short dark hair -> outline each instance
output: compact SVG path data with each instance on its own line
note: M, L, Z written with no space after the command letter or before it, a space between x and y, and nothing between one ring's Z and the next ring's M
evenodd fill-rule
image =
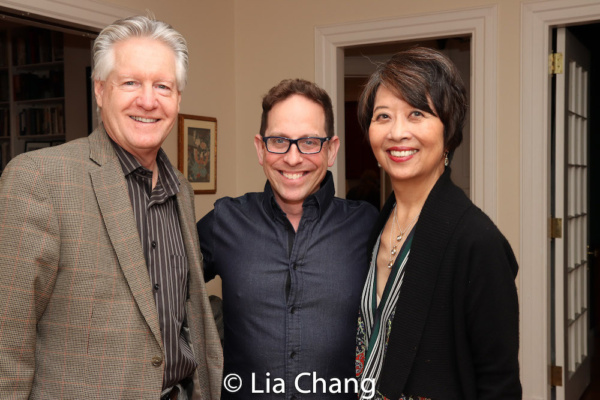
M448 58L438 51L424 47L415 47L395 54L386 62L380 65L369 79L360 97L358 108L358 119L362 130L367 135L372 118L375 98L378 89L382 85L411 106L435 115L441 120L444 126L444 147L451 155L460 144L462 140L462 131L468 106L465 86L455 66ZM430 100L435 110L430 109Z
M334 118L332 104L331 100L327 92L314 83L301 79L285 79L275 86L263 97L262 104L262 113L261 120L260 135L264 137L268 122L268 115L271 109L278 103L285 100L289 97L296 94L304 97L320 105L323 109L325 116L325 131L328 138L334 136Z

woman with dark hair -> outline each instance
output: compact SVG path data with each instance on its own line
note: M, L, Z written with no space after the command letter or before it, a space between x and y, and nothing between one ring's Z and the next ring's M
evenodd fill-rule
M367 134L377 161L390 177L393 191L383 208L369 243L369 250L372 254L370 270L362 295L358 327L356 369L362 388L361 398L392 399L521 399L518 358L518 298L514 281L518 267L510 245L494 224L451 180L450 162L454 151L461 142L467 103L464 85L454 65L439 52L426 48L414 48L396 54L371 76L360 98L358 115L361 128Z

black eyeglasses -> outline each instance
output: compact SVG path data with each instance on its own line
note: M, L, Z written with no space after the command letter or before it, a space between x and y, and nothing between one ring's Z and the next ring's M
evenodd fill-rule
M268 152L279 154L284 154L288 152L292 144L296 144L297 147L300 153L305 154L318 154L322 149L323 143L329 141L331 137L306 137L298 139L291 139L283 137L270 136L272 137L262 137Z

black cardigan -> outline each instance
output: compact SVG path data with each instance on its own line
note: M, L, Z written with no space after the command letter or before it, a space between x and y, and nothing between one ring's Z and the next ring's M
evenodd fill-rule
M440 399L521 399L522 395L519 377L518 352L519 342L518 321L519 317L518 300L514 280L519 269L510 245L491 220L467 198L463 191L453 184L448 167L428 196L416 225L410 254L393 323L378 390L389 399L398 399L402 394ZM373 232L368 248L370 252L392 209L395 200L393 192L384 206Z

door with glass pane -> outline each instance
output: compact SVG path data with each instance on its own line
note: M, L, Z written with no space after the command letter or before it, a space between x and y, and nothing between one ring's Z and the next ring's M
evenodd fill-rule
M562 385L556 387L556 400L578 400L590 381L589 332L589 308L587 246L589 241L588 192L588 138L590 53L567 28L558 28L557 33L557 53L563 54L563 72L556 75L554 157L554 218L562 220L562 237L554 238L554 345L554 364L562 368Z

